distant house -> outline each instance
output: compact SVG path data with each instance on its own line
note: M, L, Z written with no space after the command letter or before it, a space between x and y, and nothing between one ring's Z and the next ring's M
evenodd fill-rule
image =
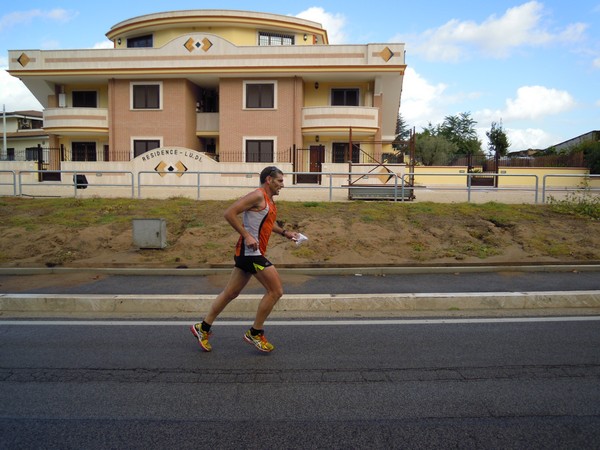
M218 10L193 10L156 13L128 19L113 26L106 34L114 43L114 49L58 50L15 50L9 52L9 73L22 81L44 107L44 130L49 134L49 147L61 149L52 156L54 170L60 169L60 160L94 162L131 161L157 148L176 147L200 153L220 162L245 163L290 163L296 171L319 172L323 163L361 162L368 158L380 159L382 154L392 152L405 68L404 44L329 45L327 32L319 23L294 17L257 12Z
M14 112L6 112L4 117L0 121L1 136L0 143L0 161L31 160L36 160L37 154L32 148L48 147L49 137L43 128L43 113L40 111L16 111ZM6 148L3 146L6 141ZM6 122L6 128L3 127Z
M598 130L589 132L568 140L552 146L548 148L553 149L557 151L566 150L570 148L580 144L584 142L591 141L600 142L600 131Z

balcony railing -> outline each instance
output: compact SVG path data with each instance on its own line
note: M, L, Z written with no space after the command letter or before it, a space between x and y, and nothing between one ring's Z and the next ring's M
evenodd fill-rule
M52 131L59 131L63 132L83 130L90 132L108 133L108 110L105 108L89 108L73 107L71 108L49 108L44 111L44 129Z
M321 107L307 107L302 109L302 129L313 129L333 127L338 128L352 127L357 128L369 128L375 130L379 129L379 112L378 108L361 106L325 106Z
M219 128L219 113L209 112L198 112L196 115L196 130L198 133L210 135L218 134Z

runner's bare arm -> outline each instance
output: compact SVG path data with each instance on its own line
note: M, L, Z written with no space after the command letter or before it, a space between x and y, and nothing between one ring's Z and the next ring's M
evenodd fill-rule
M239 215L245 211L253 209L258 209L264 206L264 198L262 192L258 190L256 190L237 200L225 210L224 217L227 221L242 237L246 241L246 245L251 246L255 241L254 239L243 226L243 223Z

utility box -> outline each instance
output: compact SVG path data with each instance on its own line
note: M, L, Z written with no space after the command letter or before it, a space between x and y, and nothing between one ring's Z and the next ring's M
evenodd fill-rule
M166 219L133 219L133 245L141 249L161 249L167 247L167 238Z

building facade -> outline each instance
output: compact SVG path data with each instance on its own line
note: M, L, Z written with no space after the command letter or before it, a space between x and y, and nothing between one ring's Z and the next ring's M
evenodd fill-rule
M2 121L0 125L2 128L2 139L0 155L0 161L36 161L39 157L37 149L43 148L47 148L49 140L48 134L43 130L43 113L40 111L17 111L13 112L3 112Z
M195 10L158 13L133 18L114 25L106 35L115 44L113 49L57 50L15 50L9 52L9 73L21 79L43 106L44 131L49 135L49 147L61 150L51 156L54 170L60 170L62 161L111 162L131 161L155 149L173 147L188 149L220 162L237 163L290 163L295 171L319 172L323 163L371 162L380 160L383 153L391 152L400 103L405 63L404 44L329 45L327 32L320 24L299 18L258 12L215 10ZM304 181L313 182L309 175Z

